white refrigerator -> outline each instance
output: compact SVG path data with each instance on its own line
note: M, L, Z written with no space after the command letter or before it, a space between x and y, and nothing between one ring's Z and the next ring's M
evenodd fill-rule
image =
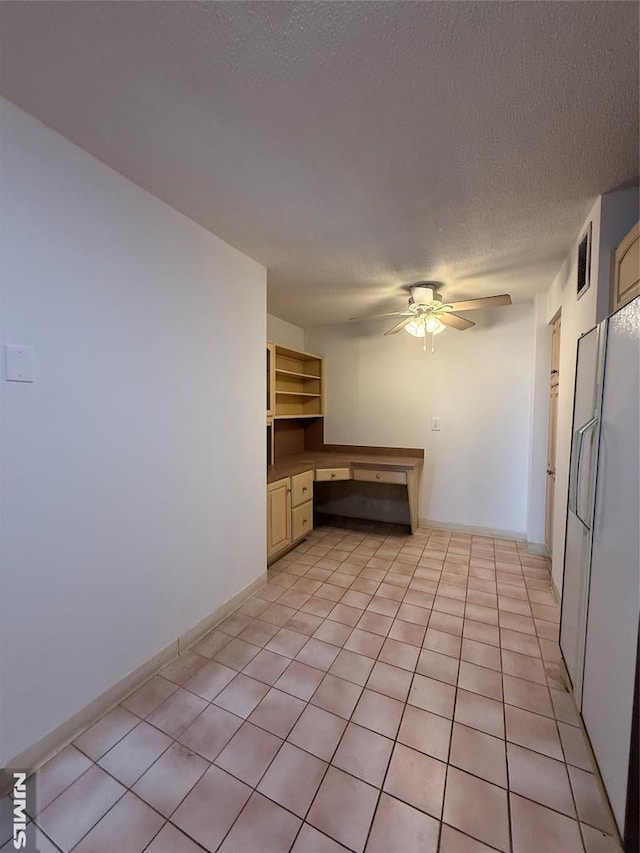
M624 836L628 794L632 773L637 774L637 755L632 756L633 726L638 726L634 709L640 604L640 296L581 337L578 344L562 602L560 643L576 700L595 755L620 833Z

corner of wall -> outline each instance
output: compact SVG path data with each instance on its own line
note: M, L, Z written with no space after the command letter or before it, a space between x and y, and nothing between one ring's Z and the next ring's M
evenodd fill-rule
M305 334L302 328L279 318L271 314L267 314L267 340L272 341L286 347L298 350L305 350Z

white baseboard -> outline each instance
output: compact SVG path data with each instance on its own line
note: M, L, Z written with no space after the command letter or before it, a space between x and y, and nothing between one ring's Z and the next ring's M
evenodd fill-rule
M150 659L127 675L38 741L17 755L7 763L6 769L23 769L36 770L75 739L108 711L117 705L130 694L153 676L168 663L194 644L210 630L226 618L256 592L267 583L267 574L265 570L261 575L241 590L230 599L186 632L175 639Z
M518 531L489 528L479 526L462 524L424 519L419 519L419 526L448 530L476 535L480 535L517 541L526 541L526 536L524 532Z
M534 555L538 555L543 556L548 558L550 556L547 548L544 543L536 543L528 541L527 544L527 550Z

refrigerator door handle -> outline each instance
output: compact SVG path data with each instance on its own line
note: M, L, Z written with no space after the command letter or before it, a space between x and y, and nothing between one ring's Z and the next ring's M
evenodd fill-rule
M590 421L588 421L581 426L575 429L573 435L571 446L571 457L569 479L569 493L568 498L569 508L573 513L577 515L577 504L578 484L580 476L580 467L584 432Z
M576 429L573 434L572 443L572 448L569 479L569 491L568 498L569 510L575 514L576 510L577 483L578 461L580 450L579 444L580 442L580 429Z
M591 522L584 519L580 511L579 501L581 473L581 467L584 443L585 436L598 424L599 420L597 416L594 416L577 431L578 446L577 447L577 462L575 468L575 474L573 486L573 504L572 509L576 516L585 527L589 530L591 529Z

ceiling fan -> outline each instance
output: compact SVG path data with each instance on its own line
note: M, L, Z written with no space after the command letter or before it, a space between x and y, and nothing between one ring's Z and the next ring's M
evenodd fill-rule
M511 295L504 294L449 303L443 302L442 297L437 291L438 282L420 282L409 287L410 294L407 310L363 317L355 317L351 320L364 320L378 317L397 316L405 318L384 333L386 335L395 334L403 329L416 337L426 338L427 334L436 335L448 327L463 331L474 326L473 322L453 312L472 310L488 307L493 307L511 305Z

